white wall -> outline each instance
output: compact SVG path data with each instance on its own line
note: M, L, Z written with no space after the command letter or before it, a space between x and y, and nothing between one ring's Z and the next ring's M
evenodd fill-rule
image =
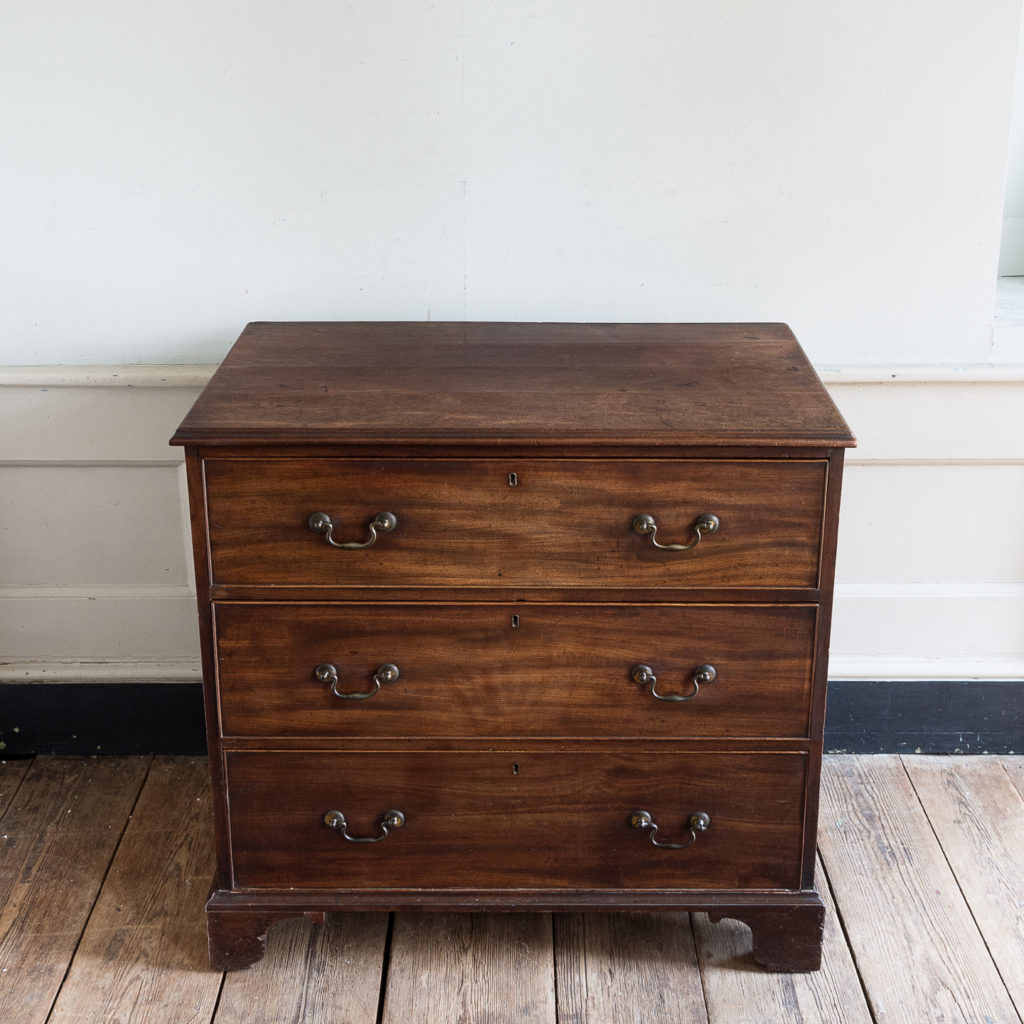
M0 249L0 364L216 362L246 320L295 318L787 320L819 364L988 362L1020 1L865 0L859 3L662 0L579 0L417 4L355 0L182 0L173 4L134 0L12 0L0 27L0 174L5 243Z
M164 444L199 387L248 319L786 320L793 325L863 443L852 456L843 500L832 675L847 678L1024 678L1024 330L992 330L1020 0L833 3L671 0L409 4L323 0L291 5L272 1L13 0L0 20L0 620L0 679L190 679L199 674L179 454Z
M1024 23L1022 21L1018 46L1018 62L1014 89L1006 190L999 265L999 275L1024 277ZM1019 296L1014 305L1014 313L1020 318L1022 310Z

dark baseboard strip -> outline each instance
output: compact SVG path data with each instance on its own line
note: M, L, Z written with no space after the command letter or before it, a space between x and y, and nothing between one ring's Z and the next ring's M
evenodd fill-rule
M0 759L48 754L200 754L206 751L201 684L197 683L0 683ZM1024 681L941 681L899 682L838 680L830 683L825 738L825 751L851 753L1024 754Z
M824 749L833 753L1024 754L1024 681L846 681L838 680L829 683Z
M206 750L202 685L198 683L116 683L0 683L0 758L14 758L46 754L132 755L137 754L203 754Z

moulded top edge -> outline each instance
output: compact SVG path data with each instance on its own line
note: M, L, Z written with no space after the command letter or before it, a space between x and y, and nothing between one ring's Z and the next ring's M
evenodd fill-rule
M852 434L786 325L560 324L355 324L253 324L244 331L175 434L171 444L380 444L414 446L449 442L472 446L618 445L636 447L800 444L829 447L850 447Z

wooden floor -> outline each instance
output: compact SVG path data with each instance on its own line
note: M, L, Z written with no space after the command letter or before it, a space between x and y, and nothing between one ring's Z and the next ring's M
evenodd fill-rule
M828 757L823 778L818 885L829 903L823 969L811 975L768 975L751 962L747 928L729 920L712 926L704 915L664 914L616 915L329 915L325 926L294 919L271 928L266 959L251 970L223 975L206 966L202 905L213 873L205 761L185 758L40 759L0 764L0 1020L3 1024L133 1022L281 1024L287 1022L429 1024L696 1022L719 1024L958 1022L1021 1024L1024 1011L1024 758Z

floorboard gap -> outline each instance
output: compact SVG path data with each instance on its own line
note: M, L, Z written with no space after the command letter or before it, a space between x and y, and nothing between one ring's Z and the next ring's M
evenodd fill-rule
M838 899L823 857L819 852L818 860L823 878L831 899L832 905L835 909L836 919L842 934L844 942L850 953L851 959L868 1013L874 1024L879 1024L859 962L856 948L851 941Z
M25 782L31 770L35 757L28 759L28 767L23 773L20 779L11 794L6 804L0 808L0 820L5 815L8 809L12 806ZM14 759L3 759L8 763L12 763Z
M221 1003L227 972L221 972L221 976L216 998L210 1020L210 1024L215 1024Z
M705 976L704 963L693 922L694 914L689 912L691 939L693 943L694 953L694 960L697 965L701 984L701 990L705 1013L705 1021L711 1023L711 1015Z
M1021 777L1021 782L1019 782L1009 770L1005 761L1001 765L1003 771L1009 779L1011 784L1018 793L1021 799L1024 800L1024 788L1021 784L1024 780L1024 776Z
M554 998L555 1024L560 1024L559 993L558 951L557 949L558 931L556 925L556 913L550 914L551 928L552 974L552 983Z
M376 1024L383 1024L387 983L390 963L395 914L391 912L388 917L381 968L381 976L376 1020Z

